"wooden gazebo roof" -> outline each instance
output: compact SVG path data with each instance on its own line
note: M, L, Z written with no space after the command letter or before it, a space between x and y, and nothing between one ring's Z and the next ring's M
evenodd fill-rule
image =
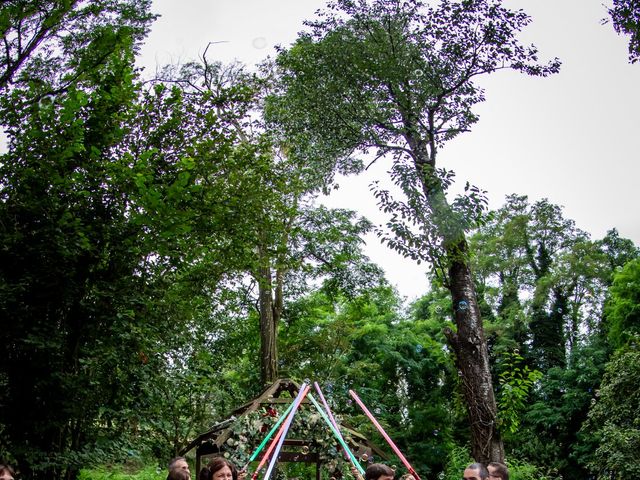
M202 433L181 450L180 454L183 455L196 448L196 472L200 471L202 457L209 457L221 454L226 450L226 442L232 434L232 428L237 421L244 416L259 409L280 404L290 404L296 396L300 387L296 382L290 379L279 379L271 385L266 388L254 399L235 409L226 419L219 422L206 432ZM385 454L364 436L347 426L341 425L343 432L346 431L353 441L349 446L359 457L366 453L370 457L374 455L385 458ZM280 451L278 462L296 462L317 463L317 477L319 480L320 468L319 453L311 451L307 453ZM299 447L308 445L309 441L305 439L287 439L283 442L285 446L294 446ZM303 405L311 403L306 397L303 401ZM286 392L289 396L281 396Z

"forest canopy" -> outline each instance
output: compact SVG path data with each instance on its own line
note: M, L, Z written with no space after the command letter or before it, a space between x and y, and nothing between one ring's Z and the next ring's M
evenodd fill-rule
M424 479L457 478L470 461L506 461L515 478L623 478L640 472L637 457L639 438L640 249L613 226L602 238L592 238L554 202L514 192L497 208L489 208L488 193L470 183L457 196L451 190L455 174L440 160L451 141L481 123L475 108L486 99L476 79L506 69L539 78L562 75L558 58L539 59L536 47L520 40L521 30L533 20L523 10L512 11L498 0L421 2L384 0L331 2L305 25L296 42L256 68L219 61L205 44L201 58L161 68L153 77L136 68L135 60L155 18L150 0L41 1L13 0L0 4L0 125L4 139L0 164L0 463L13 464L23 479L89 478L116 465L165 478L164 465L194 438L281 377L320 382L339 418L385 449L400 475L405 469L347 392L355 389ZM330 209L320 198L338 187L337 179L359 174L371 154L389 165L388 176L373 183L371 200L389 219L385 226L376 225L349 205ZM420 298L408 304L366 252L372 233L405 258L431 266ZM615 30L630 37L629 62L637 61L638 4L617 0L609 11ZM350 471L329 433L324 432L333 470L322 473L327 479ZM282 479L309 474L282 468ZM260 440L262 423L245 448Z

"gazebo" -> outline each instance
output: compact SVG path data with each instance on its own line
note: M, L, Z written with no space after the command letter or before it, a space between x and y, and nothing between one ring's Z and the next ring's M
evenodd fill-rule
M234 426L250 413L263 410L268 411L277 406L283 406L287 407L292 403L298 392L300 387L296 382L290 379L278 379L254 399L237 408L225 419L219 422L206 432L201 434L183 448L180 454L184 455L195 449L196 453L196 472L200 471L203 459L225 454L229 449L228 440L234 435ZM318 451L314 451L312 439L306 438L291 438L287 437L279 454L278 462L293 462L314 463L316 467L316 479L320 480L321 467L323 462ZM358 458L387 457L382 451L365 437L342 423L341 431L349 437L349 447ZM306 397L299 408L315 408Z

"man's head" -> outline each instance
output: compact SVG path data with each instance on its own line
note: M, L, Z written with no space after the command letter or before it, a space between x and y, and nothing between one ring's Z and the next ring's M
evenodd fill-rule
M174 457L169 463L168 467L169 471L176 470L184 470L189 473L189 467L187 462L185 458L183 457Z
M490 480L509 480L509 474L507 466L505 464L498 462L492 462L487 465Z
M487 468L483 464L479 463L473 463L466 468L463 473L463 480L487 480L489 475Z
M368 466L365 472L365 480L393 480L395 473L393 469L383 464L375 463Z
M170 469L167 478L167 480L191 480L190 473L188 470L178 469Z

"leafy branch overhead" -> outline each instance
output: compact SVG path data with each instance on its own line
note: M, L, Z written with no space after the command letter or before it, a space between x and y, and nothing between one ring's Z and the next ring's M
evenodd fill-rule
M608 12L613 23L614 28L617 33L629 36L628 54L630 63L636 63L640 58L640 2L637 0L613 0L613 8L609 8Z
M396 238L388 242L407 256L433 261L444 238L454 238L479 221L486 201L478 187L468 187L466 194L451 205L439 198L452 181L452 173L437 167L437 152L447 141L468 130L478 119L471 108L484 100L484 90L473 82L478 76L509 68L533 75L544 76L558 72L560 63L556 58L547 64L537 63L537 49L520 45L515 35L531 21L525 13L508 11L497 1L465 2L444 1L431 8L419 1L401 2L379 0L374 2L332 1L315 21L306 22L310 31L303 32L291 49L281 51L277 59L285 93L269 97L267 104L267 116L303 145L310 142L325 157L313 160L326 163L326 155L330 153L338 164L345 156L373 151L377 159L386 155L392 162L391 178L408 197L408 203L393 200L387 191L372 186L381 208L389 211L397 209L395 219L388 224ZM409 224L421 224L421 235L396 221L400 216Z

